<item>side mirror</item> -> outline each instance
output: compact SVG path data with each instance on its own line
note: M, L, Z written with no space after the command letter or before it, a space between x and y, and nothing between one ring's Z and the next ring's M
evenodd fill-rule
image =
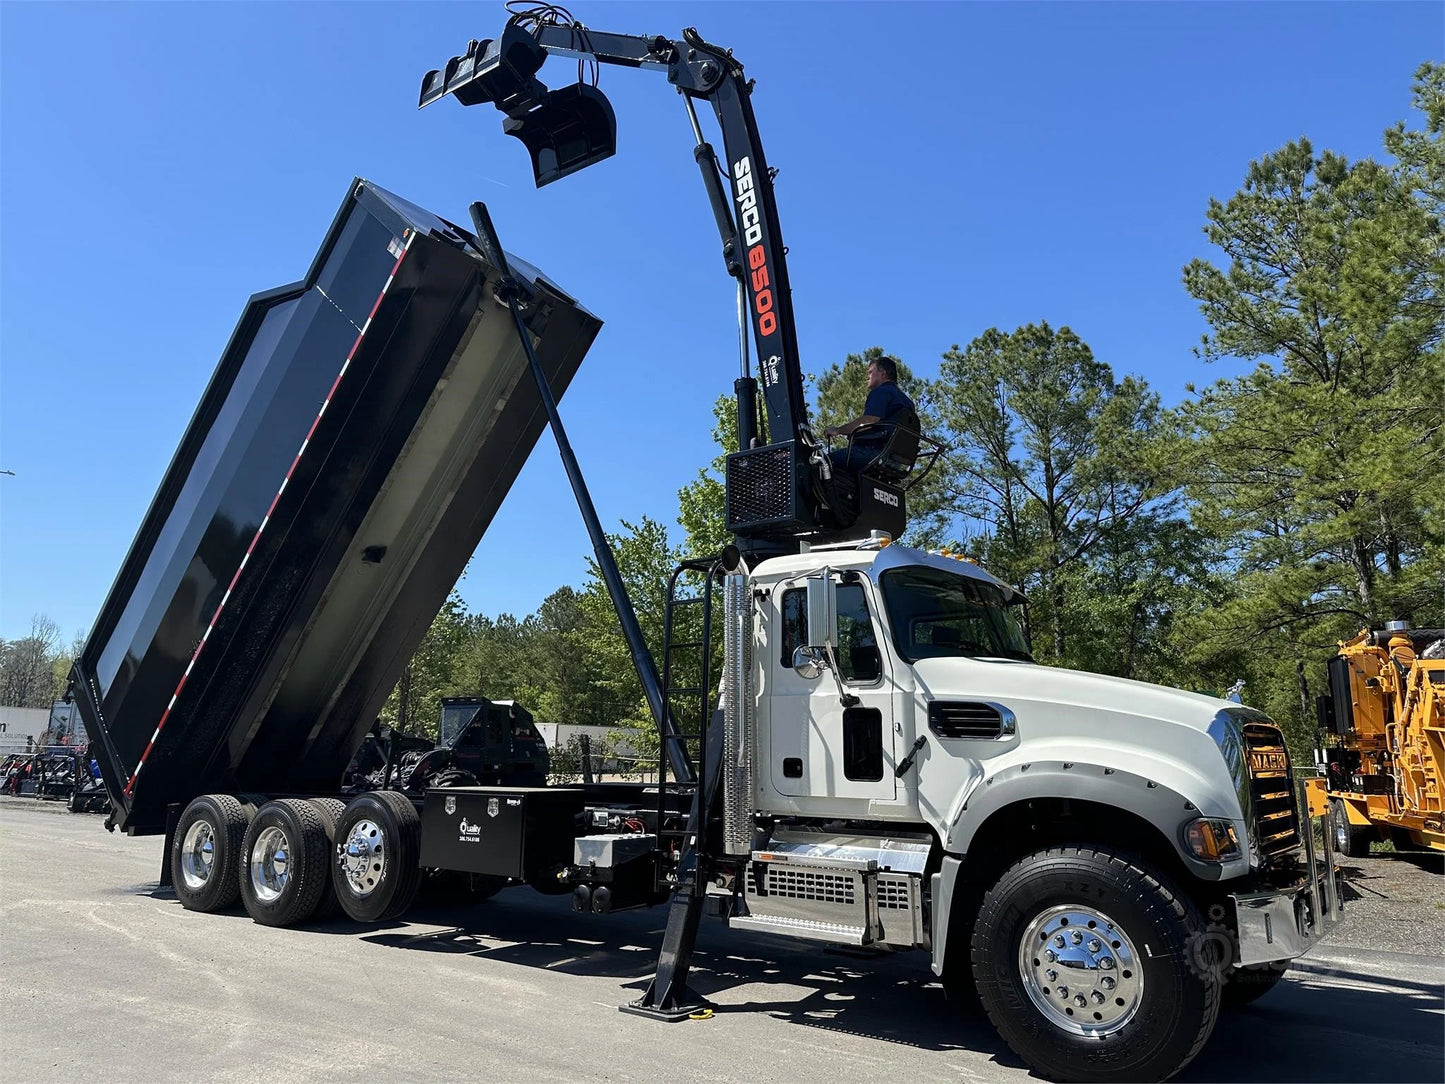
M818 647L835 642L837 622L837 585L825 569L821 574L809 576L806 581L807 627L809 646Z
M806 680L813 680L819 677L828 664L824 652L818 647L800 646L795 649L792 662L795 673Z

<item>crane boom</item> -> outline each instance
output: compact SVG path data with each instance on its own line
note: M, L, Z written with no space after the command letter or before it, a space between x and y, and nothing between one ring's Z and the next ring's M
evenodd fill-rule
M683 96L710 104L722 134L727 190L721 185L715 153L696 127L698 159L721 236L727 271L742 283L763 392L769 441L811 440L787 267L771 171L763 150L751 102L752 84L729 50L705 42L694 28L685 30L681 40L598 32L574 24L544 23L530 26L514 15L500 39L469 42L468 51L424 78L420 102L422 107L451 94L467 105L489 102L508 115L503 130L523 141L531 151L539 187L611 155L615 149L615 121L604 97L585 83L551 92L533 76L549 54L598 63L662 71ZM752 446L760 435L745 423L754 413L750 402L740 410L740 450Z

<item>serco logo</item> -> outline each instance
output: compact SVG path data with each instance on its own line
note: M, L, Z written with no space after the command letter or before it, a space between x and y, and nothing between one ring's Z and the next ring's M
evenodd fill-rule
M890 493L876 486L873 490L873 498L880 503L886 504L892 507L899 507L900 503L899 498L896 494Z
M743 232L744 245L747 251L747 261L753 295L753 307L760 336L770 336L778 330L766 250L762 244L762 228L750 158L745 155L734 164L735 199Z

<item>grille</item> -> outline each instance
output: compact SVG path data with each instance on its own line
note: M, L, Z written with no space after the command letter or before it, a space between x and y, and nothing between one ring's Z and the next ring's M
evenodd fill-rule
M877 903L880 910L908 910L911 904L908 878L904 877L879 876L877 880Z
M726 495L728 527L736 527L792 519L795 513L794 474L794 448L790 442L766 447L730 456L727 461Z
M944 738L998 738L1002 732L1002 717L996 708L983 703L934 701L929 704L929 727L938 736Z
M800 869L792 869L769 863L766 872L766 884L767 894L772 896L849 906L854 906L856 902L855 880L851 877Z
M1289 756L1280 731L1274 726L1250 722L1244 726L1245 747L1249 765L1254 822L1262 854L1267 860L1282 856L1297 849L1301 842L1295 796L1293 790Z

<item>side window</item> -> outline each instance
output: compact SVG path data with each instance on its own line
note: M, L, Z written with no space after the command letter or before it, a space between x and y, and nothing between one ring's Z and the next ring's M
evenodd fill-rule
M792 669L794 653L797 647L807 644L807 622L806 593L804 588L790 588L783 593L781 609L782 613L782 632L781 641L782 651L781 666Z
M863 588L857 584L844 584L837 589L837 604L839 628L837 649L838 663L842 678L847 683L869 684L881 678L881 659Z
M862 587L856 584L846 584L839 587L837 597L839 627L836 648L842 680L849 683L869 684L881 678L881 661L873 626ZM784 592L782 599L782 666L791 668L795 649L808 643L806 592L804 588L790 588Z

